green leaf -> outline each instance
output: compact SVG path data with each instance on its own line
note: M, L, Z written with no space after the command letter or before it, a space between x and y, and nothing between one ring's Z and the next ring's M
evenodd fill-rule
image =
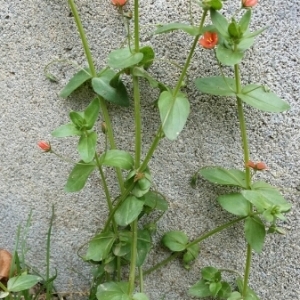
M259 254L262 250L266 233L265 227L263 223L259 217L255 216L252 217L248 217L245 222L245 228L244 226L245 232L245 236L247 241L254 250Z
M23 275L22 275L10 278L7 283L7 290L10 292L18 292L29 289L35 285L40 281L42 281L42 278L38 276L34 275L31 275L25 274Z
M125 200L117 210L114 216L116 223L121 226L125 226L129 224L137 218L143 209L144 201L135 197L136 196L128 196Z
M139 66L143 66L143 68L148 69L152 64L155 57L155 54L153 48L149 46L145 46L141 48L140 47L140 51L143 55L143 58L139 64Z
M9 292L0 291L0 299L6 298L9 294Z
M68 83L59 94L59 96L63 98L67 98L70 94L82 85L83 83L92 78L89 68L85 68L81 70L72 77Z
M149 300L149 299L146 294L142 293L137 293L133 295L133 300Z
M199 172L205 179L213 183L223 185L227 185L238 186L243 188L247 188L245 177L245 172L243 171L238 170L234 169L226 169L219 167L204 167L206 168L202 168Z
M110 83L110 77L107 77L103 75L103 76L95 78L92 79L92 86L95 92L106 100L112 103L122 106L126 107L130 105L128 94L126 88L121 80L118 79L115 83L114 88Z
M247 299L248 300L260 300L259 298L253 290L248 286L247 289L247 291L245 300ZM242 278L240 277L238 277L236 281L238 286L239 291L242 292L243 290L244 283ZM241 299L242 300L242 296L241 298L237 298L237 299ZM235 300L235 298L232 299Z
M158 106L159 108L162 125L163 130L167 138L174 141L182 130L187 120L188 116L190 112L190 105L188 100L185 95L179 92L175 99L172 94L172 93L168 91L163 91L160 95L158 102Z
M198 257L200 250L200 246L197 244L195 244L186 248L186 253L184 254L183 259L184 265L186 269L189 269L192 262Z
M51 132L52 136L57 137L62 137L77 136L81 136L82 132L76 128L76 126L72 123L67 123L69 124L62 125L53 131Z
M219 270L213 267L209 266L210 267L206 267L201 270L202 277L207 281L214 282L220 281L221 279L221 274Z
M128 47L126 48L118 49L111 52L108 56L108 64L111 68L118 69L123 69L136 65L142 61L143 57L143 53L139 52L138 53L132 52Z
M98 116L100 109L100 102L98 98L95 98L88 106L85 110L84 113L84 118L86 122L86 129L88 130L92 129L98 117Z
M79 162L79 163L75 165L68 178L67 183L65 187L65 191L68 192L75 192L81 190L84 186L90 174L93 172L96 167L96 165L91 163L87 164L82 161Z
M170 24L163 25L159 25L155 33L156 34L168 33L175 30L181 30L193 36L196 36L200 34L199 29L197 26L194 26L181 23L168 23Z
M227 300L242 300L242 295L238 292L236 291L232 293L231 294Z
M84 129L86 124L86 122L84 118L84 116L82 112L78 112L72 111L69 114L69 116L72 122L78 130Z
M152 244L151 236L148 230L138 230L137 247L137 255L136 266L138 267L142 266L147 256L147 255L151 249L151 242Z
M160 82L155 80L147 71L140 67L134 67L132 70L132 75L145 78L146 79L147 79L151 87L155 88L159 88L162 91L168 90L168 89L164 84Z
M213 297L216 297L220 290L221 290L222 286L221 282L212 282L211 284L210 282L209 289Z
M97 136L96 132L87 132L86 134L82 134L79 140L79 142L77 148L78 151L82 160L87 163L92 161L94 159L96 148Z
M241 52L243 52L251 47L254 43L254 38L244 38L240 39L238 44L237 45L237 50Z
M222 44L219 44L216 50L216 54L219 61L223 64L227 66L232 66L236 64L239 64L242 60L244 53L238 50L234 50L226 47Z
M163 245L165 246L172 251L176 252L180 252L186 249L187 247L188 242L188 238L184 232L178 231L170 231L163 236L162 241Z
M251 18L251 11L249 8L244 14L240 20L239 24L241 32L244 33L248 30L249 25Z
M281 99L275 94L272 92L267 90L262 86L255 84L252 84L245 86L240 94L237 94L238 97L247 104L252 106L263 111L272 112L276 113L285 111L289 109L290 107L288 103Z
M114 150L109 150L104 153L100 156L100 164L107 166L116 167L123 169L129 170L133 168L134 164L134 161L132 157L128 152L122 150L112 149Z
M254 32L249 32L245 33L243 37L246 38L251 38L255 37L267 29L269 26L262 28Z
M202 279L199 281L189 289L188 294L191 296L199 297L199 298L211 296L211 292L210 291L209 286L204 279Z
M222 287L219 292L217 296L221 298L226 298L230 297L232 291L231 287L227 282L223 281L222 282L221 281Z
M97 293L96 295L98 300L131 300L131 297L127 294L129 286L129 283L125 282L105 282L107 283L100 284L97 289Z
M228 29L228 23L225 17L223 16L215 10L213 9L211 9L210 12L210 14L212 22L216 28L219 33L225 38L229 38Z
M198 78L196 79L195 84L198 89L199 90L204 93L215 95L226 96L236 96L236 89L235 80L231 78L227 78L227 77L223 78L222 76L217 76L219 77L212 77Z
M166 211L168 210L168 203L162 195L156 192L150 191L144 195L145 201L145 205L157 210Z
M89 243L88 249L85 258L86 260L101 261L107 257L110 252L114 242L115 242L116 238L114 233L112 232L105 232L95 236Z
M221 0L210 0L209 3L210 7L215 10L220 10L222 8L222 4Z
M244 198L242 194L238 193L232 193L234 194L229 194L220 196L216 199L222 207L222 208L231 213L238 216L248 216L249 213L251 213L251 207L249 201L248 201Z

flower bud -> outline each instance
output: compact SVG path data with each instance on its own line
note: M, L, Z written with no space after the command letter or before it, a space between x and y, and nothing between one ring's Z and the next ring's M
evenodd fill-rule
M116 6L121 7L125 5L127 1L128 0L111 0L112 4Z
M212 32L206 31L208 32L205 32L201 38L200 37L199 43L203 48L207 49L211 49L215 47L218 42L218 34L216 32Z
M245 167L253 168L254 169L256 165L253 161L249 160L245 165Z
M259 162L257 163L256 164L255 169L261 171L261 170L265 170L268 169L267 165L263 162Z
M258 0L242 0L242 6L245 8L250 8L255 6L256 4L257 6Z
M38 147L45 152L50 152L51 150L51 146L49 142L43 141L39 141L38 143Z

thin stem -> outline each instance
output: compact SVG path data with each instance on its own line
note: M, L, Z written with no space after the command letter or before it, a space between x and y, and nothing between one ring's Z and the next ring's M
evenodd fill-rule
M136 266L137 250L137 219L131 223L132 238L131 255L130 269L129 280L129 282L128 295L132 295L133 291L134 291L135 273Z
M242 296L245 297L246 297L247 292L248 288L248 284L250 272L251 265L252 249L252 248L249 243L247 246L246 267L245 265L244 279L243 288Z
M236 223L237 223L246 218L247 217L241 217L236 219L235 219L218 227L201 236L197 238L193 241L188 244L187 247L190 247L201 242L202 241L219 232L231 226Z
M92 57L91 53L85 33L75 4L73 0L68 0L68 2L75 20L80 36L84 50L85 54L87 60L89 65L89 69L91 73L92 77L97 77L96 69L95 68ZM112 149L116 149L116 145L114 139L114 138L111 121L108 112L107 107L105 101L102 97L98 96L102 113L107 126L107 132L110 145ZM119 168L116 168L116 171L119 184L122 193L124 189L123 184L123 179L121 171Z
M139 280L140 292L143 293L144 291L144 286L143 275L143 271L142 267L138 267L139 275Z
M139 52L139 0L134 0L134 28L135 46L135 52Z
M179 91L180 89L185 76L191 60L194 53L195 48L198 42L199 38L201 34L200 34L195 37L191 48L189 54L187 58L181 74L177 84L174 90L173 96L175 97ZM205 9L202 16L199 27L199 31L200 33L202 29L204 24L205 19L207 15L208 10L206 9Z
M135 124L135 169L138 169L140 165L141 155L141 145L142 141L141 136L141 123L140 102L140 97L139 82L138 77L134 76L133 77L133 83L134 103Z
M237 99L238 114L240 126L242 141L243 146L244 160L245 163L248 162L250 157L249 150L247 135L246 126L243 108L243 104L240 98L238 96ZM243 292L243 297L245 297L247 292L248 286L249 277L251 265L251 260L252 248L250 244L248 244L247 247L247 253L245 269L244 275ZM234 67L237 94L241 92L241 82L239 70L239 66L237 63ZM250 168L246 166L245 168L246 170L246 183L247 189L250 189L251 183L251 177ZM252 210L252 204L251 206L251 212Z

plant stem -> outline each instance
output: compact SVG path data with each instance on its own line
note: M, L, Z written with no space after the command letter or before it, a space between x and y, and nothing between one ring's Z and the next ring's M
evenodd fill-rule
M136 263L137 253L137 219L131 223L132 238L131 253L130 269L129 280L129 282L128 295L131 296L134 290L135 274Z
M139 274L139 279L140 293L143 293L144 291L144 286L143 275L143 271L142 267L140 267L138 268Z
M187 58L184 66L179 79L173 93L174 98L175 98L181 87L182 83L184 79L191 60L194 53L195 48L198 42L199 38L201 34L200 34L195 37L191 48L189 54ZM202 29L204 24L205 19L207 15L208 10L206 8L203 12L200 23L199 27L199 31L200 33Z
M140 165L141 155L141 142L142 144L141 137L141 124L140 103L140 98L139 81L138 77L134 76L133 77L133 87L134 99L134 103L135 133L135 169L138 169Z
M85 54L87 60L89 65L89 69L91 73L92 77L97 77L96 69L95 68L92 57L91 53L85 33L83 28L82 23L77 10L74 0L68 0L68 2L75 20L80 36L84 50ZM116 145L114 139L114 138L111 121L109 115L105 101L102 97L98 96L99 102L100 100L100 105L104 120L107 126L107 132L110 145L112 149L116 149ZM121 192L124 190L123 183L123 179L121 171L119 168L116 168L117 177Z
M134 0L134 29L135 47L135 52L139 52L139 0Z
M245 120L243 108L243 104L240 98L238 97L237 96L237 100L238 114L240 127L243 147L244 159L244 163L248 162L250 157L249 150ZM247 245L247 250L245 270L244 275L243 292L242 296L245 297L247 292L248 286L249 277L251 265L251 260L252 248L250 244ZM239 66L237 63L234 67L237 94L241 92L241 82L239 70ZM250 189L251 183L251 176L250 169L249 167L245 167L246 171L246 183L247 189ZM252 210L252 204L251 206L251 212Z

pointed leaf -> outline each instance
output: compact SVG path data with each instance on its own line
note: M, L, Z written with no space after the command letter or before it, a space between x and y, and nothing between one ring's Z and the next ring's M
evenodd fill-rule
M246 32L249 26L249 25L251 18L251 11L249 8L244 14L240 20L239 24L241 32L244 33Z
M216 199L222 207L222 208L231 213L238 216L248 216L251 211L251 207L249 201L248 201L244 198L242 194L238 193L232 193L234 194L229 194L220 196Z
M68 178L67 183L65 187L65 191L68 192L75 192L81 190L84 186L89 176L94 170L97 166L91 163L87 164L82 161L79 162L79 163L75 165Z
M63 98L67 98L70 94L82 85L83 83L92 78L89 68L85 68L81 70L72 77L68 83L59 94L59 96Z
M101 261L106 258L111 250L111 249L116 238L114 233L112 232L105 232L95 236L89 243L88 249L85 258L86 260Z
M143 209L144 201L139 199L134 196L128 196L125 200L117 210L114 216L116 223L121 226L125 226L129 224L135 220L139 215Z
M114 87L110 85L110 82L109 77L103 76L101 77L93 78L92 81L92 86L95 92L106 100L110 102L121 106L125 106L125 107L129 106L129 99L128 94L126 88L122 82L122 81L118 79L114 86Z
M50 134L55 137L62 137L77 136L81 136L82 132L76 128L76 126L72 123L67 123L69 124L62 125L56 129Z
M142 266L147 256L147 255L151 249L151 242L152 244L151 236L148 230L138 230L137 247L137 257L136 266L138 267Z
M108 64L111 68L118 69L123 69L136 65L140 62L141 62L143 58L143 54L139 52L140 53L131 52L131 51L128 47L126 48L118 49L111 52L108 57Z
M42 281L42 278L38 276L34 275L31 275L26 274L10 278L7 283L7 288L9 292L18 292L29 289L35 285L40 281Z
M215 281L219 281L221 278L221 274L219 270L213 267L209 266L202 269L201 272L203 279L204 279L211 282Z
M95 98L84 111L84 118L86 122L86 129L88 130L92 129L98 117L98 116L100 109L100 102L98 98Z
M186 249L188 242L188 238L184 232L178 231L170 231L163 236L162 241L163 244L172 251L176 252L180 252Z
M199 172L204 178L213 183L223 185L228 185L239 186L243 188L247 188L246 183L245 176L245 172L238 170L234 169L230 169L228 170L223 168L217 167L204 167L206 168L202 168Z
M199 281L189 289L188 294L191 296L199 297L199 298L211 296L211 293L209 289L209 286L204 279L202 279Z
M105 282L107 283L100 284L97 289L97 293L96 296L98 300L131 300L131 297L127 295L129 284L130 283L124 282Z
M159 98L158 103L162 125L163 130L167 138L171 140L175 140L184 127L188 117L190 110L190 105L188 100L183 93L178 93L175 99L170 91L165 91L161 93Z
M269 26L262 28L254 32L248 32L244 34L244 38L251 38L255 37L267 29L268 29Z
M186 24L180 23L168 23L170 24L160 25L159 25L155 32L155 34L169 33L170 32L176 30L181 30L193 36L196 36L200 34L199 29L198 27Z
M220 13L215 10L211 9L210 12L210 14L212 22L220 34L225 38L229 38L228 29L228 23L225 17L220 14Z
M97 136L96 132L88 132L90 133L83 134L80 138L77 149L79 153L82 160L87 163L92 161L94 159L96 148Z
M219 61L223 64L227 66L232 66L241 62L244 54L243 52L238 50L238 49L235 50L228 48L221 44L219 44L216 50L216 54Z
M245 228L244 226L245 232L245 236L247 241L254 250L259 254L262 250L266 233L265 227L263 223L260 219L259 217L255 216L251 217L248 217L245 222Z
M100 163L107 166L116 167L123 169L129 170L133 168L134 164L134 161L132 157L128 152L122 150L112 149L114 150L109 150L101 155L99 161L100 159Z
M281 99L275 94L272 92L267 90L262 86L256 84L252 84L244 87L241 93L237 95L241 100L250 105L254 107L263 111L272 112L282 112L288 110L290 107L288 103Z
M196 87L202 92L205 93L214 95L229 96L236 96L236 86L235 81L234 79L220 76L218 77L213 77L197 78L195 82Z

